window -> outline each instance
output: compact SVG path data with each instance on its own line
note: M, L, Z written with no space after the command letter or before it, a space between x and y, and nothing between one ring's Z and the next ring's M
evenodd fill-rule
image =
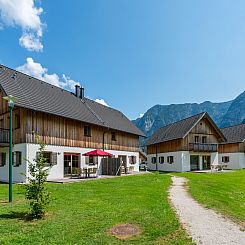
M207 136L202 136L202 143L205 143L203 144L207 143Z
M85 163L89 165L93 165L98 164L98 157L94 156L86 156L85 159Z
M14 154L12 156L13 162L13 166L15 167L19 167L21 165L22 161L22 153L20 151L16 151L12 153Z
M129 164L136 164L136 156L129 156Z
M167 162L170 164L172 164L174 161L174 157L172 156L168 156L167 158Z
M156 157L152 157L151 160L151 161L154 165L156 162Z
M6 165L6 153L5 152L1 152L0 155L0 167L2 167Z
M199 136L195 136L195 143L199 143Z
M84 126L84 136L91 136L91 130L90 126Z
M15 117L15 129L19 129L20 127L20 115L16 114Z
M117 133L113 132L111 134L111 139L112 141L116 141L116 134Z
M223 156L222 158L222 162L227 163L229 162L229 156Z
M160 157L159 158L159 163L162 164L164 163L164 157L162 156Z
M52 166L57 165L57 153L55 152L43 152L43 157L46 159L47 165ZM39 156L40 152L37 152L37 159Z

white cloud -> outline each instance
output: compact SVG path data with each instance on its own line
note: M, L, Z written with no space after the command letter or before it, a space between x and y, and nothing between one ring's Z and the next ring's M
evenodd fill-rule
M40 16L44 9L35 6L34 0L0 0L0 17L1 21L0 25L0 29L10 26L13 27L20 27L22 30L22 35L19 40L20 45L25 48L31 51L42 51L43 47L41 43L41 36L42 38L44 24L41 21Z
M39 79L51 84L65 89L74 91L74 88L76 84L80 84L79 83L74 81L64 74L60 78L56 73L50 74L48 74L48 69L44 67L39 63L35 62L32 58L28 57L25 64L16 68L19 71Z
M41 39L37 37L31 33L24 33L19 40L19 44L23 47L30 51L39 51L43 50L43 46L40 40Z
M144 113L140 113L139 118L142 118L144 115Z
M62 80L60 81L61 87L67 87L68 89L71 88L75 88L75 85L80 85L79 83L71 79L69 78L71 77L69 77L64 74L62 74Z
M96 102L108 107L109 105L104 101L106 100L100 99L95 99L95 103Z

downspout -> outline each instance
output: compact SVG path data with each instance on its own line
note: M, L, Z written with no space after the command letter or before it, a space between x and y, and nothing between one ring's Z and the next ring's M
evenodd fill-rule
M103 144L102 142L103 145L102 147L104 152L105 148L104 150L105 146L104 148L105 142L105 136L106 132L104 130L103 135Z
M105 149L105 135L108 131L109 133L109 127L106 129L108 130L103 132L103 137L102 146L103 152Z

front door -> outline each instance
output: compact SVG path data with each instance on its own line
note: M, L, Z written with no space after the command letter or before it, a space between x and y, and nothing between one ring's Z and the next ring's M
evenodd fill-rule
M80 169L79 162L79 158L80 154L69 153L65 153L64 156L64 176L70 176L78 174Z
M190 158L190 170L193 171L199 170L199 156L197 155L191 155Z
M203 166L203 170L207 170L211 169L211 157L209 156L203 156L202 158Z

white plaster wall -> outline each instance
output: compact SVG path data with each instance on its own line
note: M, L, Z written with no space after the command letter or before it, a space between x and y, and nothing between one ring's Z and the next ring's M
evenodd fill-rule
M22 153L22 163L20 166L16 167L13 166L13 182L20 183L25 182L26 177L25 176L27 172L27 166L26 162L27 150L26 144L15 144L13 148L13 152L16 151L21 151ZM4 167L0 167L0 181L4 182L8 182L9 180L9 148L5 147L7 148L0 148L0 152L6 152L6 164Z
M157 170L160 171L179 172L185 171L189 171L190 170L189 155L188 156L189 153L185 151L180 151L178 152L158 153L157 156ZM150 154L148 155L147 156L147 165L150 170L156 170L156 164L154 164L151 162L151 158L156 156L156 154ZM167 163L167 157L169 156L173 156L174 158L174 162L171 164ZM160 157L163 156L164 158L164 162L163 164L159 163L159 157Z
M245 168L245 153L238 152L236 153L220 153L219 156L219 162L221 165L222 161L222 157L227 156L228 156L230 161L227 164L227 169L240 169Z
M218 152L213 152L215 153L211 153L211 165L215 165L219 163L219 156Z
M81 156L85 153L96 149L86 148L72 147L62 146L46 145L45 150L46 151L58 152L57 153L57 165L56 165L51 168L50 167L49 173L48 180L59 179L64 177L64 153L79 153L80 155L80 161L81 165L80 166L81 168L87 166L85 162L85 156ZM105 151L110 153L118 157L118 155L127 155L127 167L132 166L134 167L134 171L139 171L139 152L118 151L110 150L105 150ZM32 162L33 162L33 160L36 156L36 152L40 151L39 150L39 145L37 144L27 144L28 152L28 160ZM136 156L136 164L129 164L129 156ZM100 162L101 158L99 158L98 165L98 174L102 173L101 172Z

